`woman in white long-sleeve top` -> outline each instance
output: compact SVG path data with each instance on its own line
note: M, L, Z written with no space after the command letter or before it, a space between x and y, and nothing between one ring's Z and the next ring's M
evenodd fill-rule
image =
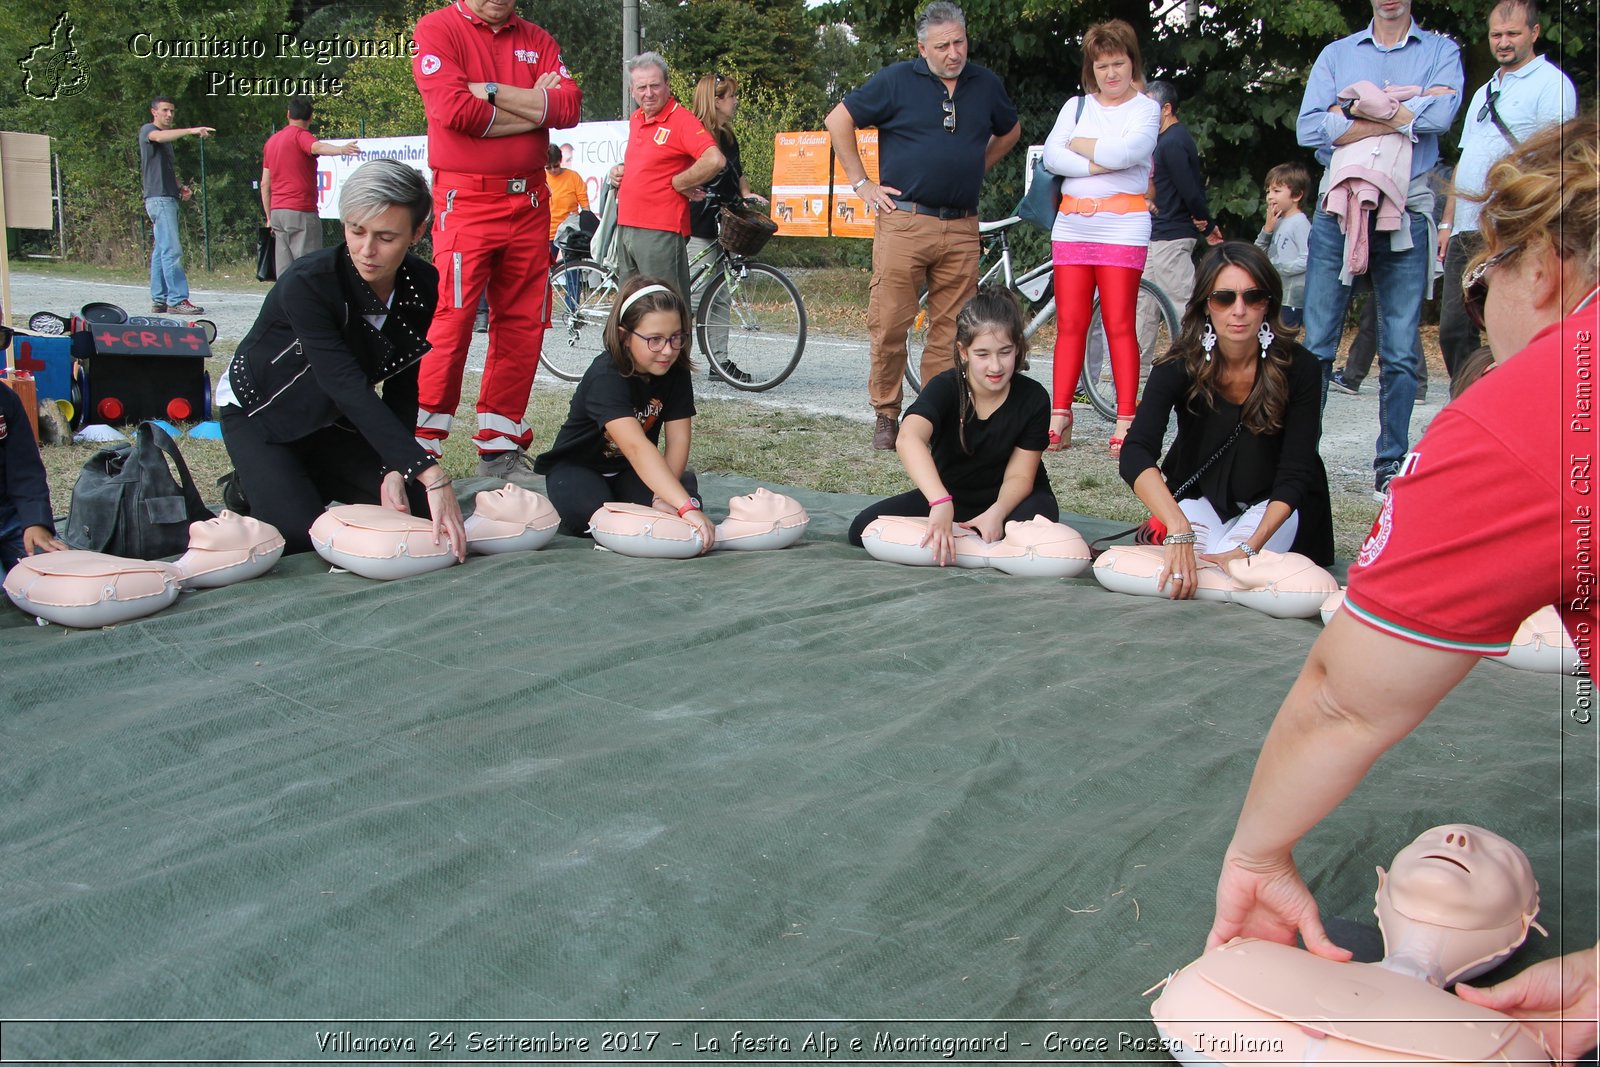
M1044 146L1045 168L1064 177L1061 206L1051 234L1058 329L1054 355L1050 449L1057 451L1070 445L1073 395L1082 371L1094 296L1098 289L1117 396L1118 418L1109 451L1118 456L1137 403L1139 352L1136 331L1137 295L1152 229L1146 197L1160 120L1160 106L1140 93L1141 61L1135 30L1121 19L1092 25L1084 36L1084 95L1067 100Z

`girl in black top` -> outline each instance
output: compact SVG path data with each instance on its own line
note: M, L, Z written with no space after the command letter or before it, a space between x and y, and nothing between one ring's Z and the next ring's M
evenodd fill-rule
M895 449L917 489L877 503L858 515L849 529L849 543L860 546L865 527L881 515L930 517L926 541L940 565L954 561L954 524L971 530L990 543L1003 537L1006 521L1025 521L1040 515L1058 521L1059 509L1040 459L1046 444L1051 400L1043 385L1016 372L1027 367L1027 346L1021 316L1014 299L1004 290L985 288L962 309L956 321L957 366L930 379L902 422Z
M585 537L591 516L607 501L652 505L679 515L700 529L704 551L711 550L716 532L697 499L697 481L688 464L695 409L689 361L690 321L687 307L672 286L661 279L639 275L623 284L603 332L605 351L595 358L574 393L568 415L550 450L535 459L534 470L546 476L546 493L560 516L562 532Z
M465 559L466 541L460 509L445 470L415 439L419 365L438 298L438 271L408 251L426 232L433 199L423 177L402 162L379 159L361 165L344 185L339 202L345 241L296 260L279 278L220 381L216 397L225 444L253 516L278 528L292 553L310 550L309 527L329 502L375 504L432 517L436 543L448 539L458 559Z
M1318 450L1321 428L1321 374L1316 360L1306 349L1275 336L1283 283L1264 253L1250 243L1231 241L1212 249L1201 262L1177 340L1154 365L1120 459L1120 474L1167 531L1164 583L1169 576L1174 599L1195 595L1197 556L1220 564L1267 549L1299 552L1324 565L1333 560L1331 513L1326 475ZM1158 468L1157 461L1163 436L1175 411L1178 435ZM1176 501L1170 487L1184 485L1199 470L1200 478Z

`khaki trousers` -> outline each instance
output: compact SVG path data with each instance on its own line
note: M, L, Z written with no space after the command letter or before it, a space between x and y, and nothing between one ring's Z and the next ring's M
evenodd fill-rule
M955 317L976 292L980 251L977 216L947 221L901 209L877 215L868 316L870 350L869 399L877 414L899 418L903 396L902 385L907 359L907 333L916 318L921 287L926 284L928 292L928 335L919 370L923 382L954 365Z

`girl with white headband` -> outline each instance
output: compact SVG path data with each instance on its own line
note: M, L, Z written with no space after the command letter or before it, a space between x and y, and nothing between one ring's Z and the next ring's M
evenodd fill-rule
M623 284L603 333L605 351L596 357L573 394L568 417L550 449L535 460L534 470L546 477L546 493L560 516L562 532L585 537L591 516L607 501L652 505L674 513L699 527L705 552L712 548L716 530L701 509L695 475L688 467L694 405L690 359L691 328L688 308L675 289L660 279L639 275Z

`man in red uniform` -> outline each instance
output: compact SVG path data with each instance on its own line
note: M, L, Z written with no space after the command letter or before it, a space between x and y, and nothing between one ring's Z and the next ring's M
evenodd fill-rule
M563 64L556 41L543 29L515 14L515 0L459 0L420 19L414 30L413 74L424 102L435 203L433 257L440 274L440 299L420 373L417 439L430 453L440 454L457 406L476 307L487 285L491 311L488 352L477 405L478 476L502 478L522 470L532 435L524 417L548 316L549 210L545 171L549 130L578 124L582 94Z
M664 278L674 283L687 301L690 289L687 248L690 225L689 201L705 199L705 186L726 167L725 157L699 119L671 96L665 60L655 52L645 52L628 61L626 68L632 95L639 107L630 118L630 135L623 165L612 168L612 179L618 188L618 268L622 278L638 273Z
M341 145L316 139L308 130L314 109L309 98L300 95L290 101L287 111L287 124L266 141L263 152L263 165L259 186L265 218L275 237L275 264L280 272L299 257L323 247L321 222L316 207L317 181L316 157L320 155L356 156L360 151L356 141Z

